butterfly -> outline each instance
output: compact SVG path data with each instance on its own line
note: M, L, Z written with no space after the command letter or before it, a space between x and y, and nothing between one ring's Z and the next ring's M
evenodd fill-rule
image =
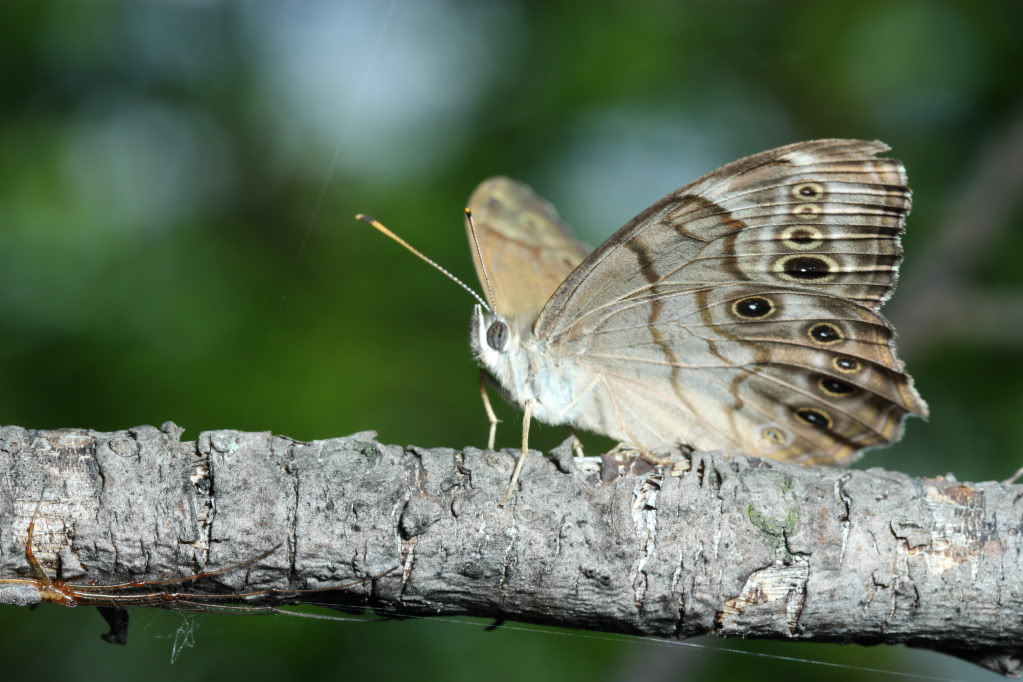
M881 142L827 139L789 145L734 161L673 192L647 208L591 253L574 239L553 208L523 184L501 177L485 180L470 197L475 267L489 298L489 309L475 305L470 342L476 359L511 401L542 422L568 425L603 434L645 453L663 453L683 446L745 454L804 464L845 465L865 449L899 440L906 415L927 416L927 408L895 353L893 327L878 311L893 292L902 256L900 240L912 200L902 163L876 155L890 149Z
M881 142L827 139L781 146L728 164L659 199L592 252L575 240L552 206L525 185L500 176L483 181L470 197L466 220L475 267L488 298L473 307L470 346L483 371L510 401L524 409L522 449L506 498L511 494L527 451L530 420L567 425L609 436L650 457L683 447L737 453L808 465L842 465L854 460L863 450L899 440L907 415L927 416L927 408L895 353L893 327L878 311L893 292L902 255L900 240L912 201L902 163L879 155L890 148ZM490 448L497 422L481 381L481 393L491 423Z

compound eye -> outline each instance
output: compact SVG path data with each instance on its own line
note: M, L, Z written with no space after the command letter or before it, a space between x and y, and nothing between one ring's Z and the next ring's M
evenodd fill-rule
M507 324L501 321L494 321L487 330L486 337L488 345L495 351L503 351L506 345L509 337L509 330Z

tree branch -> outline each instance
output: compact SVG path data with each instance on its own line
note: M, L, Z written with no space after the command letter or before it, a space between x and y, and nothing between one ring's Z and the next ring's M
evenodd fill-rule
M621 476L608 458L573 458L567 445L527 460L518 493L506 508L496 506L515 461L515 453L385 446L368 434L304 443L267 433L203 432L196 441L181 442L182 430L171 424L108 433L71 429L39 431L0 427L0 570L0 603L28 604L46 598L45 584L31 572L24 546L34 518L33 551L50 577L83 585L158 579L236 567L187 586L190 593L331 587L373 577L336 593L339 604L370 606L411 615L463 614L678 639L703 634L869 644L904 643L950 653L1010 676L1020 674L1023 585L1019 509L1023 487L996 483L960 483L950 476L918 479L883 470L801 469L766 460L699 453L678 457L674 468ZM164 595L156 604L175 606L170 587L149 584L126 592ZM309 595L276 592L263 601L301 601Z

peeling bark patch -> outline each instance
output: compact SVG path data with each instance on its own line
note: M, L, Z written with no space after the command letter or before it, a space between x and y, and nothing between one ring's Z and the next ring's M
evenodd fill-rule
M842 525L842 541L840 553L839 564L840 569L844 565L845 561L846 553L848 549L850 533L852 528L851 515L851 499L845 490L845 485L849 478L848 476L844 476L835 481L835 488L836 494L843 507L839 520Z
M193 472L189 477L191 484L196 487L197 490L202 490L206 481L208 481L210 474L208 464L206 461L200 461L195 464Z
M992 527L993 522L986 519L986 505L983 493L968 485L937 479L929 479L923 497L930 518L926 526L911 520L893 520L891 527L894 536L902 541L901 549L909 557L922 557L930 574L938 576L967 564L972 576L977 574L980 562L984 555L1001 555L1004 551L1003 544Z
M972 574L977 574L982 555L1001 555L1004 550L1002 542L994 531L991 521L986 520L986 506L983 493L967 485L954 482L950 484L943 479L931 479L932 485L926 486L924 500L932 522L925 527L906 521L901 522L893 521L892 529L895 536L903 540L903 549L909 557L922 556L931 575L938 575L967 564Z
M635 497L632 507L632 515L638 538L643 544L643 550L633 567L631 576L634 589L634 602L637 608L641 608L647 589L647 581L644 569L656 550L657 528L657 495L660 489L660 483L654 476L643 482L635 491Z
M749 576L737 597L726 600L715 618L715 627L724 634L735 634L746 635L758 632L776 630L782 622L791 636L797 635L799 625L799 619L805 605L806 595L806 585L809 575L809 561L802 557L797 557L790 563L776 562L770 566L757 570Z
M932 496L943 498L960 505L972 505L977 498L977 491L969 486L961 484L948 486L940 492L936 487L929 487L927 492L929 500Z

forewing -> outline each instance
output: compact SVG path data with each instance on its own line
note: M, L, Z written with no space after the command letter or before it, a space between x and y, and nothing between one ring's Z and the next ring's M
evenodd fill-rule
M495 177L480 183L469 200L480 248L495 300L490 301L497 313L505 318L531 325L556 289L585 258L589 250L574 239L551 205L540 198L527 186L504 177ZM478 276L485 289L487 288L479 258L470 233L470 247Z
M567 277L538 318L534 328L537 337L553 339L583 316L605 305L664 286L742 282L757 282L805 287L862 303L876 311L893 290L902 253L900 238L911 201L903 167L899 161L874 156L889 149L884 143L849 140L818 140L785 146L733 162L664 197L623 227L593 252Z

